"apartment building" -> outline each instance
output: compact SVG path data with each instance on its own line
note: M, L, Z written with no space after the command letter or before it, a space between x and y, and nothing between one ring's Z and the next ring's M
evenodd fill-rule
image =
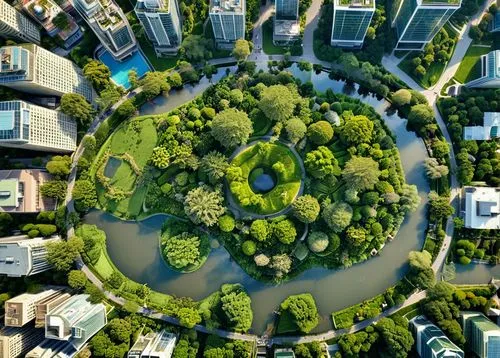
M424 316L418 316L410 320L410 327L415 337L416 350L419 356L423 358L432 357L463 358L465 353L457 346L444 334L442 330L431 322Z
M236 40L241 39L245 37L245 0L210 0L209 15L212 25L215 40L218 47L232 49Z
M62 42L65 49L69 49L78 43L83 38L83 34L75 20L71 15L67 13L53 0L22 0L23 11L28 14L32 19L45 29L49 36L54 37L59 37ZM62 16L66 16L66 27L62 28L56 25L57 21L54 24L54 18Z
M156 55L159 57L163 55L174 54L178 51L182 41L182 23L181 16L177 0L138 0L135 7L135 12L143 27L148 38L152 43L155 49Z
M22 44L24 45L6 46L0 48L0 85L24 92L38 95L55 96L61 96L66 93L77 93L82 95L91 103L95 95L90 83L83 75L82 71L73 63L69 60L64 58L33 44Z
M10 277L20 277L33 275L50 269L51 267L47 260L47 251L45 245L50 242L55 242L61 239L57 236L46 238L37 238L31 239L25 235L20 236L13 236L0 238L0 274L6 275Z
M57 111L22 101L8 101L4 102L0 102L0 146L40 151L59 152L64 153L73 152L76 148L77 132L77 125L75 120L60 111Z
M27 325L23 327L5 327L0 330L0 358L11 358L24 357L27 352L42 342L44 338L44 330L34 328L33 325Z
M10 5L3 0L0 0L0 37L9 38L21 42L29 42L39 44L41 41L40 30L38 26L26 16Z
M34 320L36 316L36 305L43 300L60 295L60 289L48 289L35 294L27 293L22 294L10 299L5 302L5 311L4 320L5 326L14 327L21 327Z
M398 41L395 49L404 50L422 50L426 44L430 42L450 18L461 6L461 0L395 0L392 5L391 14L391 25L396 29Z
M470 350L474 352L479 358L496 358L500 357L500 327L498 326L481 313L469 311L460 312L460 317L464 335L466 339L466 344Z
M333 22L331 40L331 45L334 46L350 48L361 48L374 13L375 13L375 0L335 0L333 4Z
M65 341L69 342L77 351L82 348L89 339L107 324L106 311L104 304L93 304L88 301L89 295L83 294L73 296L51 311L46 316L45 337L49 339Z
M125 15L119 6L112 0L73 0L74 7L96 35L102 45L116 60L120 61L124 60L133 54L137 49L137 41L129 23Z
M466 87L475 88L500 88L500 50L495 50L481 56L481 73L480 77L469 82L465 84Z

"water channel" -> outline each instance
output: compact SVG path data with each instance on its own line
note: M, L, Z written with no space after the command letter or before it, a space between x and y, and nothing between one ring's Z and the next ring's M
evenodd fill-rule
M273 312L288 295L309 292L314 296L322 319L315 332L331 329L331 321L329 316L332 312L376 295L397 282L407 270L406 260L409 251L421 249L427 224L425 213L426 197L429 189L422 163L427 156L423 142L413 133L406 130L406 121L388 109L389 105L384 99L378 99L372 95L359 94L357 86L349 85L341 81L330 80L327 73L318 74L298 71L294 66L291 70L299 79L312 81L318 91L325 91L330 88L337 93L345 93L374 107L397 138L397 144L408 183L417 185L422 201L416 212L408 215L394 241L386 245L379 256L345 270L334 271L318 268L308 270L293 280L276 286L259 282L249 277L232 259L223 247L213 249L205 265L198 271L188 274L180 274L169 269L161 258L158 246L158 238L165 216L156 216L141 222L125 222L99 211L90 212L84 220L88 223L95 224L106 232L109 256L121 272L133 280L147 284L154 290L180 296L189 296L198 301L218 289L222 284L239 282L243 284L251 297L254 316L252 331L261 334L273 318ZM156 114L168 111L194 98L210 85L210 81L204 79L197 85L172 92L168 98L159 97L141 109L141 114ZM482 266L480 276L486 281L492 276L490 266ZM225 74L225 69L219 69L219 73L211 80L215 82ZM457 279L461 284L473 279L474 274L460 281L461 273Z

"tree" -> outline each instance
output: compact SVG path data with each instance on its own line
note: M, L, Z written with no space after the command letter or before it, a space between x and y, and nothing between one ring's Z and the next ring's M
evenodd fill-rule
M95 185L91 180L84 179L76 180L72 193L72 196L76 203L77 210L84 212L91 208L95 207L97 204L97 195Z
M167 79L172 88L178 88L182 87L183 83L183 81L181 76L178 72L174 71L170 73Z
M424 163L428 177L432 180L436 180L441 178L447 176L449 172L448 166L444 165L441 165L436 158L426 158Z
M75 93L65 93L61 98L61 111L68 116L72 117L76 120L83 126L87 126L92 122L93 118L93 111L92 107L86 100L82 95Z
M91 82L93 86L96 91L100 92L106 88L110 83L111 70L104 64L100 61L96 60L90 60L83 68L83 72L85 77Z
M101 91L98 98L95 100L101 109L106 109L118 102L122 95L120 91L117 89L120 88L111 84L107 84L109 85Z
M60 11L52 20L52 22L58 29L62 30L66 30L70 28L70 22L68 16L64 11Z
M448 143L445 141L438 140L434 140L431 145L432 151L434 157L443 159L448 155L450 150L449 147Z
M347 119L345 124L342 130L342 137L350 143L357 144L363 143L367 143L371 142L374 125L372 121L363 115L357 115L351 117Z
M404 327L396 324L394 320L384 317L378 321L375 327L380 333L380 335L385 345L384 349L390 357L402 358L407 357L414 343L414 340L411 333L408 329L408 327Z
M328 148L324 146L320 146L315 150L307 153L305 158L304 163L306 169L312 176L316 178L321 179L338 171L338 165L337 161L332 152Z
M300 221L304 223L311 223L317 220L320 210L320 206L318 200L314 197L307 194L297 198L292 204L292 211L295 217Z
M128 73L128 80L130 84L132 90L137 88L138 87L140 83L137 71L135 69L131 69Z
M55 269L59 271L66 272L70 270L74 262L79 255L83 250L83 240L77 236L73 236L66 241L62 240L57 241L46 244L47 254L47 260Z
M53 156L50 160L46 165L47 171L52 175L59 178L65 178L70 172L71 168L71 158L68 156Z
M294 144L297 144L305 135L307 131L307 127L303 121L300 118L294 117L287 121L285 128L287 135L288 139Z
M274 85L263 89L261 95L261 99L258 105L260 109L270 120L284 123L292 116L295 105L295 99L292 93L286 86L280 85Z
M251 240L246 240L248 241L243 242L242 247L242 251L245 255L249 256L253 256L255 254L256 250L256 246L255 242Z
M214 191L204 185L191 190L187 194L184 200L184 209L187 216L196 224L203 224L207 226L211 226L217 223L220 216L224 214L225 210L224 206L222 204L224 200L223 197L219 191Z
M241 144L245 144L248 140L249 136L253 133L253 127L251 121L246 113L232 108L221 111L213 118L211 131L212 136L226 148L233 148Z
M167 81L165 73L161 72L155 72L147 72L145 76L141 82L142 84L142 92L148 101L161 94L163 92L167 92L170 90L170 86Z
M211 40L207 39L200 35L192 35L184 37L181 47L184 55L191 63L197 63L211 58L212 54L210 50L211 44Z
M250 48L249 42L243 39L239 39L235 42L232 54L238 61L245 61L250 54L251 53Z
M223 294L221 298L222 308L229 328L236 331L244 332L248 331L251 327L253 316L251 305L251 299L240 284L227 284L222 286L221 290Z
M336 202L325 207L322 212L322 217L325 222L334 232L339 233L343 231L350 223L353 215L353 211L351 207L347 203L341 202Z
M412 95L410 91L406 89L401 89L397 91L392 95L392 102L395 106L400 107L410 104Z
M187 328L192 328L197 324L201 322L201 317L198 311L194 308L186 307L184 307L178 310L177 314L178 318L181 325Z
M434 272L432 268L432 255L428 252L424 250L423 252L417 251L411 251L408 256L409 266L410 266L409 279L415 285L423 289L426 289L433 286L435 282Z
M163 252L169 264L175 268L182 269L187 267L196 263L200 257L200 240L198 236L185 232L181 233L181 234L168 238L165 243L165 247Z
M52 198L62 201L65 199L67 188L67 182L63 180L52 180L44 183L40 188L40 192L43 197Z
M314 231L310 232L307 238L308 245L310 250L315 253L320 253L324 251L325 251L329 244L329 240L328 235L323 232L319 231Z
M87 278L85 274L82 271L78 270L73 270L69 272L68 277L68 284L71 288L75 289L80 290L84 288L87 282Z
M429 194L429 211L431 220L435 221L445 219L449 216L453 215L454 209L450 204L449 197L445 196L439 196L436 192L432 191Z
M378 163L369 157L352 157L346 164L342 173L342 177L348 188L360 191L371 190L378 181L378 178L380 174Z
M254 221L253 221L250 228L250 235L258 241L265 242L271 233L270 231L270 227L268 223L265 219L258 219Z
M334 132L333 128L329 122L321 120L310 125L307 131L307 135L312 142L318 145L323 145L328 143L333 137Z
M286 244L290 244L294 242L297 234L295 226L291 220L286 219L275 223L272 226L272 230L273 234L281 243Z
M132 117L136 112L137 110L132 99L126 99L121 105L120 104L116 110L116 114L122 118L125 119Z
M106 327L106 330L109 336L113 341L121 343L129 343L132 329L130 322L128 320L119 318L113 318Z
M201 159L200 164L200 168L207 176L211 184L215 184L220 182L224 177L228 167L229 167L229 163L227 157L220 153L216 151L211 151Z
M293 318L293 320L299 330L304 333L310 332L319 322L319 317L316 305L314 299L311 294L307 293L290 296L281 303L280 308L282 312L287 311Z
M421 199L418 193L418 188L414 185L404 184L402 189L402 193L400 197L399 206L400 204L400 209L406 213L414 211L417 209L420 203Z
M412 105L410 112L408 116L408 123L410 127L417 131L421 131L424 127L435 122L433 109L429 106L425 104L418 104L413 106Z
M219 217L218 224L220 230L224 232L232 232L235 227L235 221L233 217L227 214L226 214Z
M284 276L290 271L292 262L291 258L286 254L281 254L273 256L272 257L271 262L269 265L269 267L275 270L275 275L277 279L281 279Z

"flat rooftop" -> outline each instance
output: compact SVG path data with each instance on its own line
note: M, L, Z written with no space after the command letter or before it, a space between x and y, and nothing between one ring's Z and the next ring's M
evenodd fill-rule
M465 227L475 229L500 229L500 188L488 187L464 187L465 197Z
M420 0L421 5L429 5L434 6L432 5L439 6L444 6L449 5L454 6L459 5L461 4L461 0Z
M335 3L341 6L345 7L354 8L375 7L375 1L373 0L336 0Z
M300 34L300 25L298 20L278 20L274 19L274 34L278 36L299 36Z
M241 13L244 11L244 1L246 0L210 0L210 8L209 12L212 13L228 12Z

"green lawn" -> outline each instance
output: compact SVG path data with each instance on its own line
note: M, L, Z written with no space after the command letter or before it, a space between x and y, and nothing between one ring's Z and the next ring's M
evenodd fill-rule
M285 47L275 46L273 43L273 24L272 19L268 19L263 25L262 29L263 35L262 33L263 39L262 38L263 46L263 50L266 54L271 55L280 55L285 54L289 49Z
M278 319L278 324L276 330L276 334L284 334L297 332L300 330L299 329L295 323L294 319L290 312L287 310L282 310Z
M99 259L95 265L93 266L95 270L100 277L104 279L106 279L115 271L114 266L110 261L105 251L106 250L102 250Z
M351 306L339 311L332 313L332 316L335 323L335 329L349 328L355 323L369 318L377 316L382 311L381 306L385 301L384 294L380 294L368 300L358 304Z
M466 83L480 76L481 67L480 60L481 56L491 51L491 48L485 47L476 46L473 44L470 45L454 77L458 82L462 83Z

